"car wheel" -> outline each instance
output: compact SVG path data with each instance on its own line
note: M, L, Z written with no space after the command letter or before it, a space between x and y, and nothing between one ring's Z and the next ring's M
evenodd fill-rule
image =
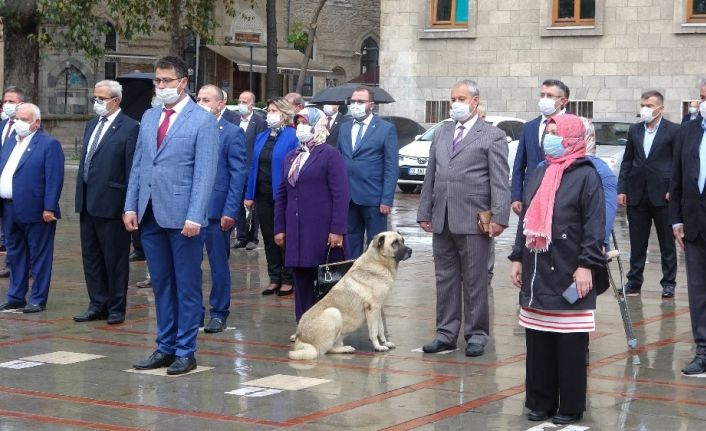
M398 184L398 186L403 193L413 193L417 187L417 185L415 184Z

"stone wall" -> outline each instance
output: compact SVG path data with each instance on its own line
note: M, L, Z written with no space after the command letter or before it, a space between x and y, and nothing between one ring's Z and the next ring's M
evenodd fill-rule
M571 88L571 99L594 101L594 118L635 119L641 92L654 88L665 95L667 118L680 122L683 100L698 99L698 81L706 72L706 38L704 25L684 24L686 0L596 0L596 26L581 31L551 28L552 0L470 0L469 30L465 32L429 31L428 18L430 0L381 0L381 83L399 102L383 108L383 113L392 111L422 122L425 117L425 100L448 100L451 84L462 78L474 78L480 85L482 98L487 101L490 114L516 116L527 119L537 116L538 87L545 78L559 78Z

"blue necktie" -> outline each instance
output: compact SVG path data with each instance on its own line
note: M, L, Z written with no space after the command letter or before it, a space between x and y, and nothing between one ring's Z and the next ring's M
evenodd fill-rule
M357 124L359 127L356 137L353 147L353 150L358 147L362 138L363 134L364 122L354 121L354 124Z

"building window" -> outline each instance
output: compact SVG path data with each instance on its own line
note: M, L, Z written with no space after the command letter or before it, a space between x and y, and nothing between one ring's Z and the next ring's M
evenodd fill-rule
M469 0L431 0L431 25L435 27L468 27L469 7Z
M426 102L425 117L425 123L437 123L449 117L450 102L447 100L430 100Z
M303 97L313 97L313 75L305 75L304 83L302 89L301 93ZM298 73L292 76L292 80L291 91L295 91L297 86L299 77Z
M107 23L108 30L105 36L105 41L104 48L107 53L115 53L117 50L117 34L113 24ZM117 75L117 63L113 61L108 61L104 63L105 75L105 79L116 79Z
M706 0L687 0L687 22L706 23Z
M578 116L587 118L592 120L593 116L593 101L579 100L570 100L566 106L566 111Z
M555 26L579 26L594 25L595 19L595 0L553 0L553 20L552 24Z

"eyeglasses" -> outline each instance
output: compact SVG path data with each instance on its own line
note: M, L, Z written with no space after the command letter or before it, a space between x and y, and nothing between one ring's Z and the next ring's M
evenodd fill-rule
M157 86L161 84L162 83L166 85L168 85L175 81L183 79L183 77L181 78L164 78L162 79L158 78L154 78L153 81L154 85Z
M115 97L104 98L104 97L97 96L95 97L91 97L90 100L92 103L98 102L102 104L106 102L107 101L114 99Z

